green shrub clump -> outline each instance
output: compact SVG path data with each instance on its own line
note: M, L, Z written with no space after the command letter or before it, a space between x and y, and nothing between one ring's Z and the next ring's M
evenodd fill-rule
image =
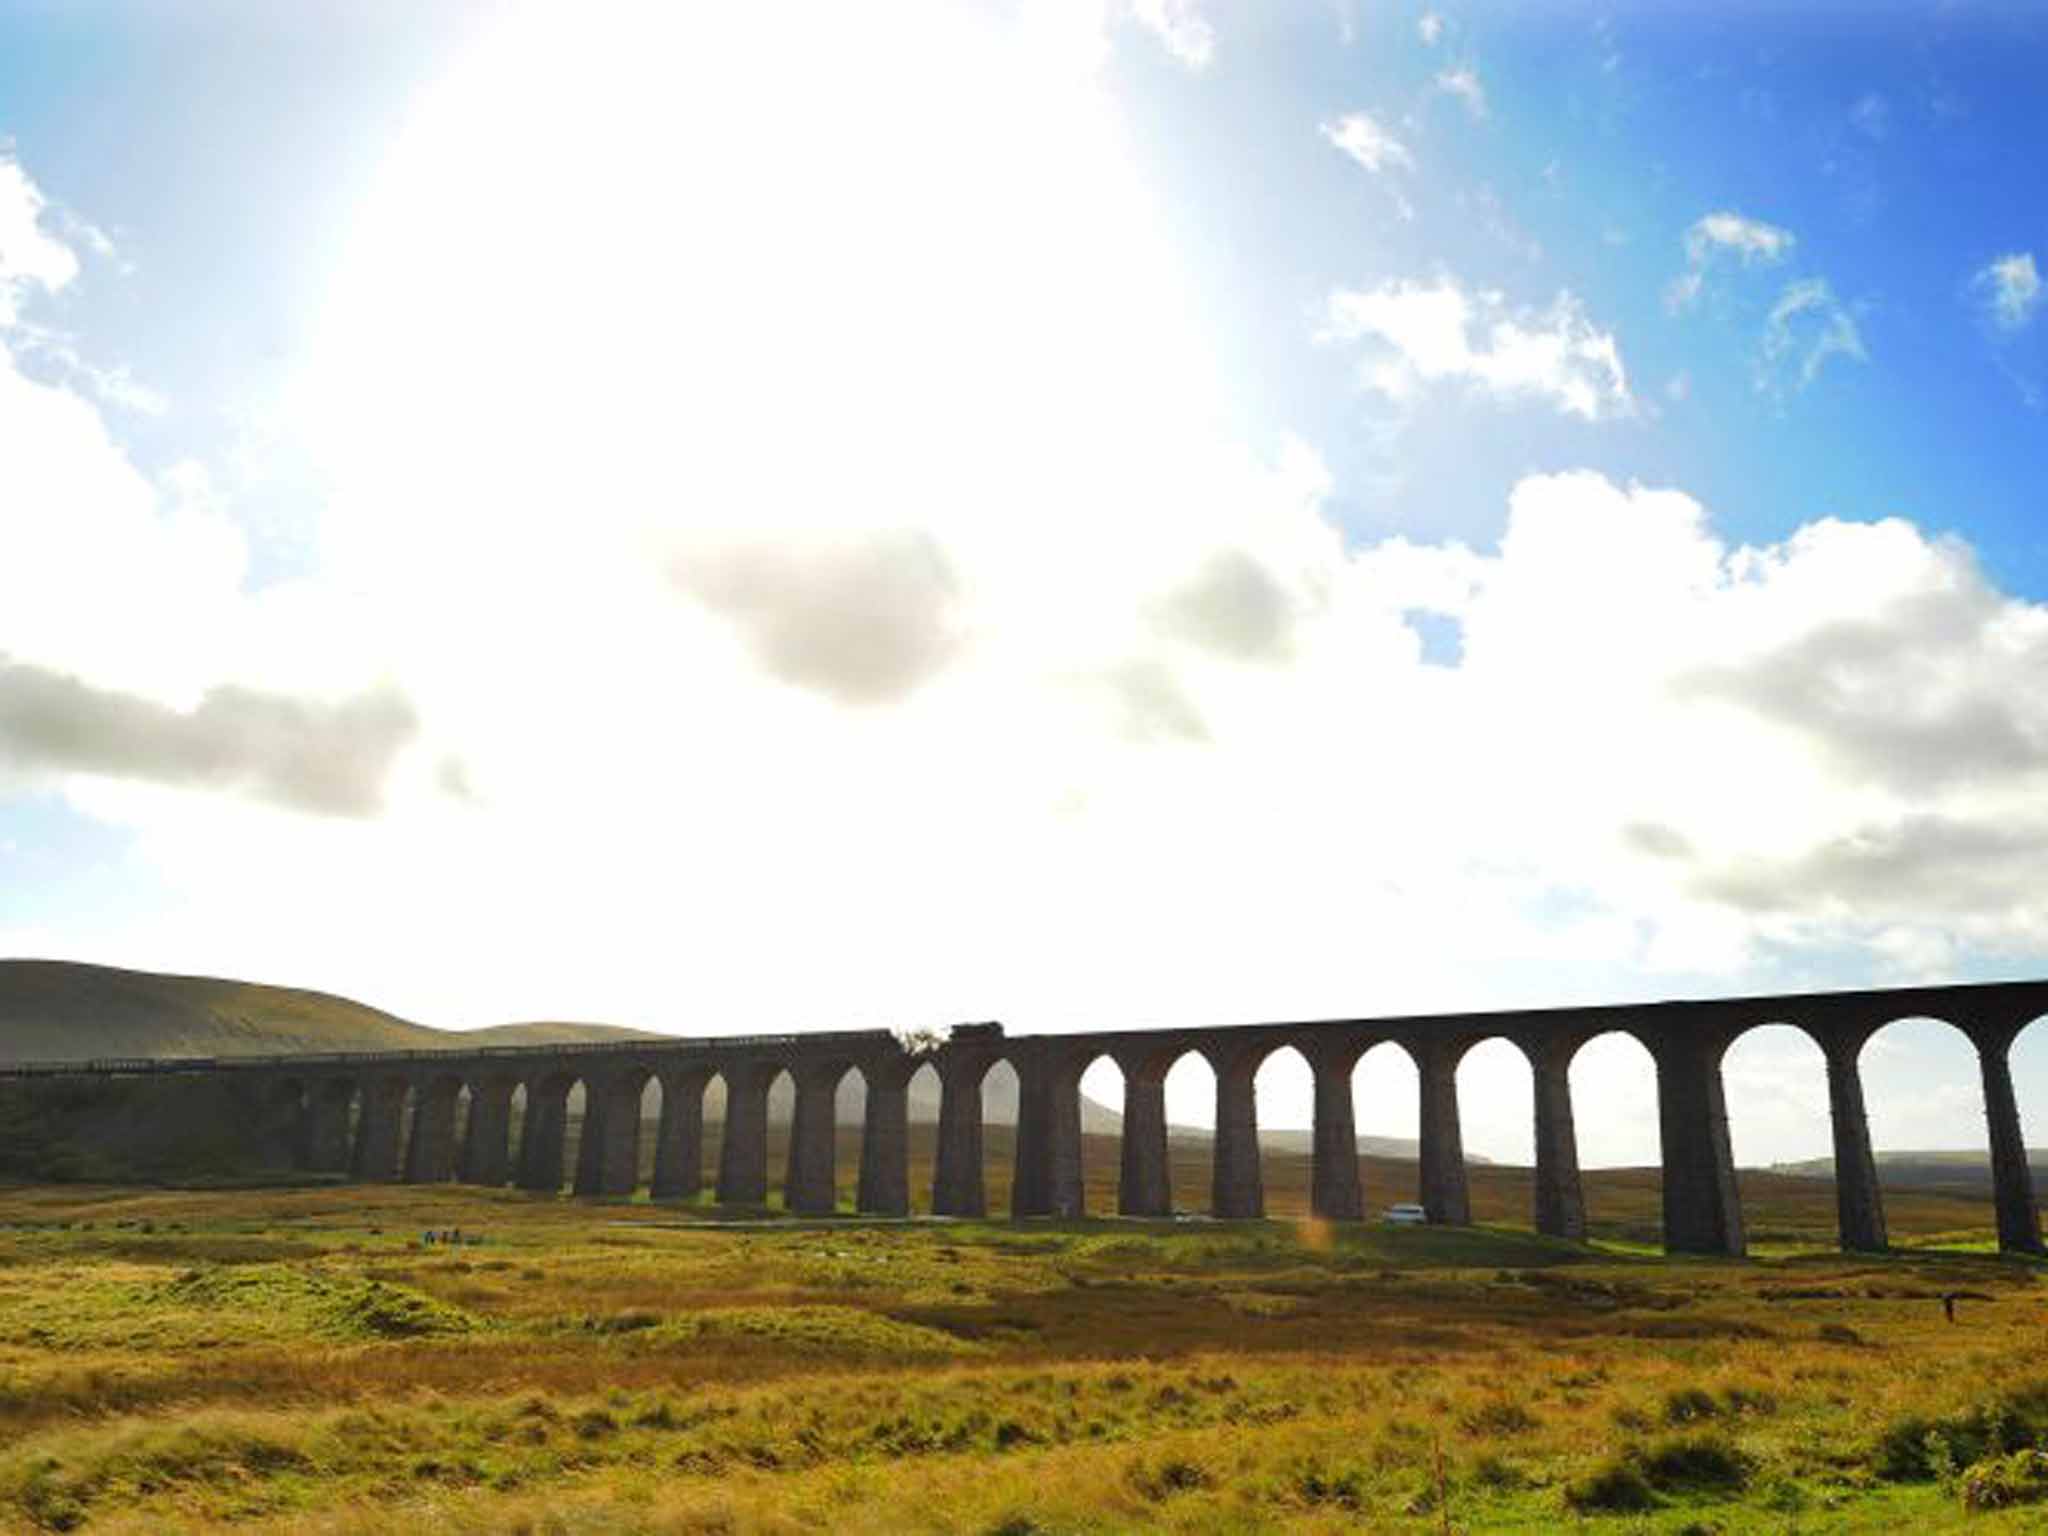
M1747 1485L1752 1471L1752 1460L1723 1435L1716 1433L1671 1436L1652 1445L1641 1456L1642 1470L1653 1486L1666 1491L1737 1492Z
M2048 1501L2048 1452L2029 1449L1982 1460L1968 1468L1961 1480L1962 1500L1966 1509L1977 1511Z
M2031 1448L2048 1439L2048 1378L2021 1385L1967 1409L1940 1417L1911 1412L1895 1419L1881 1432L1870 1456L1877 1475L1890 1481L1922 1481L1945 1476L1952 1470Z
M1567 1485L1564 1495L1568 1507L1583 1513L1633 1513L1651 1510L1661 1502L1643 1474L1627 1460L1615 1459L1604 1464L1586 1477Z
M1580 1512L1643 1512L1660 1506L1663 1493L1736 1494L1746 1487L1755 1468L1751 1459L1722 1434L1712 1432L1670 1436L1646 1447L1632 1446L1565 1488L1566 1505Z

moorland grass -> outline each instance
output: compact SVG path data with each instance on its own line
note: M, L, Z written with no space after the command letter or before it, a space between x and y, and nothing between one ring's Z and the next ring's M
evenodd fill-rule
M0 1529L385 1531L1332 1531L2031 1530L2048 1484L2048 1295L2036 1266L1971 1250L1981 1235L1947 1197L1894 1198L1889 1215L1903 1241L1938 1232L1946 1246L1872 1258L1831 1254L1797 1202L1762 1213L1799 1244L1753 1262L1661 1261L1623 1244L1561 1244L1496 1219L1464 1230L1153 1222L678 1224L676 1210L443 1188L186 1191L50 1187L0 1191ZM421 1232L458 1227L481 1242L424 1247ZM1938 1298L1966 1292L1953 1325ZM1616 1195L1588 1176L1595 1208Z

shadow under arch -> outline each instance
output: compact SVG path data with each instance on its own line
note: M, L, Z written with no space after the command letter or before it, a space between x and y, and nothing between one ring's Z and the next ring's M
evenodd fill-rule
M350 1171L361 1109L361 1097L358 1083L351 1075L310 1083L306 1097L307 1130L306 1144L307 1168L313 1172L344 1174Z
M1725 1045L1719 1059L1736 1191L1746 1243L1774 1247L1853 1246L1844 1239L1834 1177L1816 1177L1820 1170L1773 1167L1805 1160L1831 1167L1833 1155L1827 1057L1824 1045L1805 1027L1784 1019L1750 1024ZM1778 1219L1763 1225L1756 1219L1767 1207Z
M1582 1235L1640 1246L1660 1247L1664 1244L1662 1147L1659 1115L1642 1111L1660 1103L1656 1060L1647 1041L1619 1023L1570 1044L1565 1067L1568 1118ZM1580 1113L1580 1105L1595 1108L1590 1116Z
M386 1071L370 1071L358 1083L359 1106L352 1143L350 1168L355 1178L367 1182L393 1182L403 1177L410 1111L411 1085L404 1076Z
M312 1166L313 1098L309 1084L302 1078L289 1076L267 1081L259 1091L260 1135L265 1146L264 1161L298 1170L307 1170Z

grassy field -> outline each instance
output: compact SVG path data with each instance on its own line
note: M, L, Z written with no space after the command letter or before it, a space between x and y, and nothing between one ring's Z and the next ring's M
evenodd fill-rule
M1745 1207L1770 1256L1744 1263L1670 1262L1649 1255L1657 1193L1647 1173L1588 1176L1601 1242L1569 1246L1521 1230L1527 1174L1475 1167L1476 1229L1325 1228L1312 1223L1006 1223L712 1222L709 1208L602 1205L449 1187L162 1191L72 1186L0 1190L0 1529L387 1531L1310 1531L2012 1531L2041 1529L2048 1429L2048 1296L2038 1267L1989 1255L1989 1208L1960 1196L1897 1194L1889 1211L1901 1252L1878 1260L1834 1256L1829 1186L1790 1178L1745 1178ZM1414 1168L1372 1163L1367 1180L1375 1203L1407 1194ZM1301 1178L1280 1158L1267 1167L1273 1209L1299 1209ZM1201 1204L1207 1165L1192 1147L1175 1173L1182 1203ZM461 1228L477 1242L423 1247L425 1228ZM1094 1146L1090 1171L1106 1184L1109 1147ZM991 1137L992 1196L1007 1156ZM1964 1292L1951 1325L1941 1293Z

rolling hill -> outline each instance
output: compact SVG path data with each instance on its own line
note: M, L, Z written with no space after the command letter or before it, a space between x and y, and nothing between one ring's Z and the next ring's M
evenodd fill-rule
M633 1037L643 1032L602 1025L550 1023L513 1024L465 1033L435 1029L345 998L319 992L206 977L167 975L68 962L0 959L0 1062L127 1056L157 1057L245 1055L300 1051L453 1048L467 1043L516 1044Z
M1915 1188L1956 1191L1982 1196L1993 1188L1988 1150L1967 1149L1915 1150L1880 1150L1874 1154L1881 1184L1889 1188ZM1771 1172L1832 1181L1834 1174L1833 1158L1824 1157L1773 1165ZM2029 1148L2027 1155L2038 1188L2048 1177L2048 1148Z

